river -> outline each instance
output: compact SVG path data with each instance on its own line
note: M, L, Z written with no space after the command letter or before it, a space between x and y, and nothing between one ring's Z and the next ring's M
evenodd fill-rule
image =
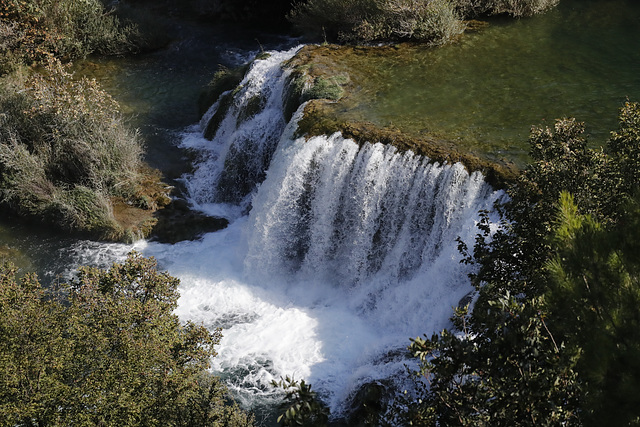
M158 258L160 266L181 279L178 316L223 329L223 338L212 368L223 376L241 404L274 421L270 410L282 395L269 384L285 375L308 379L337 416L349 411L350 399L366 383L404 388L407 339L446 328L451 311L472 289L466 278L469 268L459 263L456 236L472 245L479 209L489 209L502 192L492 189L478 172L470 174L460 165L440 165L423 158L374 143L361 146L336 134L307 140L294 138L296 116L287 124L282 113L281 96L286 75L280 64L296 53L298 41L287 38L194 26L165 50L136 58L86 61L76 71L95 76L121 102L147 141L148 162L164 171L167 179L182 188L194 209L231 220L226 229L172 245L140 240L132 245L100 243L67 238L56 233L3 220L0 229L3 256L14 259L23 269L34 269L47 281L69 275L74 266L85 264L104 266L135 249ZM589 57L589 63L581 66L580 84L590 89L586 104L595 104L588 116L600 126L615 126L615 109L627 96L640 98L638 44L638 8L629 2L611 1L597 14L597 2L570 3L544 16L510 23L498 22L489 31L472 34L457 45L427 53L431 60L451 67L467 58L466 44L474 43L474 51L484 52L496 43L504 48L491 50L491 62L505 65L488 68L486 97L503 87L495 83L495 69L510 69L517 39L547 32L548 38L527 45L569 45L571 50L586 49L575 58ZM199 91L220 65L235 67L265 49L272 55L254 63L212 142L203 137L196 106ZM541 120L556 116L557 98L536 97L536 108L530 107L531 89L512 89L510 109L519 120L495 120L505 134L520 139L522 114L533 112ZM411 122L419 122L425 113L411 117L415 102L394 101L378 90L373 110L394 111ZM511 80L529 81L549 72L547 60L532 61ZM562 86L572 81L573 70L555 66L557 75L548 82ZM263 101L256 114L239 120L244 108L257 93ZM468 123L458 107L449 109L452 124L459 118L461 130ZM596 42L589 32L599 33L598 42L615 31L615 46ZM522 144L503 149L521 157L525 150ZM491 115L495 108L479 106L473 110ZM571 17L570 25L558 21L558 14ZM468 79L462 75L453 85L460 86ZM626 70L612 78L609 69ZM548 28L564 28L561 36ZM193 168L188 167L187 157L194 159ZM444 93L438 83L431 90ZM612 51L623 58L611 60ZM608 65L594 70L599 61ZM624 3L627 13L617 10Z

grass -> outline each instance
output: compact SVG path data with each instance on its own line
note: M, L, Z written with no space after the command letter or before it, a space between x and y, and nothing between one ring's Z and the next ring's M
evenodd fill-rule
M137 43L141 43L142 39L135 25L123 25L113 11L106 9L100 0L1 0L0 5L0 54L0 75L13 71L21 64L46 63L47 58L54 57L65 61L85 57L92 53L115 55L124 54L138 49Z

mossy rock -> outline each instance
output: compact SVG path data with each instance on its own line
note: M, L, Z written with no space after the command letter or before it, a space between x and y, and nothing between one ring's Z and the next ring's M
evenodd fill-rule
M222 67L215 73L212 79L204 89L200 95L198 101L198 109L201 117L218 99L224 92L231 91L238 86L249 68L249 64L247 64L242 66L231 69Z
M208 121L203 134L206 139L211 140L215 135L222 121L225 117L233 104L233 93L226 93L219 99L219 103L218 107L216 111L213 115Z
M163 243L175 243L186 240L195 240L201 237L205 233L217 231L224 228L229 224L227 219L215 217L211 217L190 209L188 203L183 199L175 199L168 206L156 212L156 222L150 235L150 239Z
M350 79L347 73L326 75L318 74L318 70L309 65L294 65L297 63L290 61L286 66L292 67L286 89L286 97L284 103L284 115L287 122L292 117L294 113L300 105L309 100L320 99L335 101L340 100L346 93L345 87L350 83Z
M256 94L248 100L246 104L242 109L239 114L237 120L237 126L247 121L259 113L263 109L266 104L266 99L262 96L260 94Z
M359 144L367 142L375 143L390 144L402 151L410 150L419 155L425 156L434 161L451 164L458 162L462 163L469 172L480 171L484 174L486 181L496 188L503 188L517 176L518 171L513 163L500 163L458 150L453 142L428 135L418 136L408 134L396 128L383 128L368 122L348 122L340 119L340 115L331 103L321 100L313 100L306 104L303 117L298 124L297 136L311 137L321 135L329 135L340 131L345 138L351 138Z

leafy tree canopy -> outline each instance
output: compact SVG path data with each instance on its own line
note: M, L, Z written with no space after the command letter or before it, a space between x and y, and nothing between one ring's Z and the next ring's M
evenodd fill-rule
M554 129L533 128L530 139L533 162L508 191L509 198L497 206L501 217L500 229L493 231L486 211L472 252L461 241L460 248L467 255L464 261L478 267L471 279L479 292L472 312L467 308L457 310L453 319L454 329L438 335L413 340L410 349L421 364L415 376L422 386L398 417L402 422L416 424L513 426L521 425L627 425L640 423L640 364L640 345L638 304L640 297L640 263L639 254L640 198L638 188L640 165L640 104L627 102L621 110L619 127L603 149L589 149L583 134L584 126L572 119L558 120Z
M178 279L157 271L155 261L133 253L123 264L115 264L107 271L85 267L80 269L77 279L45 290L34 275L28 274L17 281L15 267L6 263L0 266L0 424L14 426L52 426L85 425L121 426L242 426L252 424L252 419L227 400L225 388L207 370L221 331L210 332L202 326L191 323L181 324L172 311L176 308Z

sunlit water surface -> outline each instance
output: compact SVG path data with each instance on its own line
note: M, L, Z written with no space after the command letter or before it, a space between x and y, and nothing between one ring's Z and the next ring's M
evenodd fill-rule
M419 47L403 47L383 55L350 55L336 62L338 74L343 66L357 87L343 113L354 119L371 121L382 126L391 126L417 133L429 132L455 141L465 149L487 154L491 157L513 159L521 166L526 162L527 140L531 125L552 126L556 118L573 117L586 123L586 130L595 144L605 143L610 131L616 129L618 111L626 99L640 102L640 3L632 0L563 0L558 7L543 15L521 20L492 20L489 27L474 33L467 33L457 42L439 49Z

